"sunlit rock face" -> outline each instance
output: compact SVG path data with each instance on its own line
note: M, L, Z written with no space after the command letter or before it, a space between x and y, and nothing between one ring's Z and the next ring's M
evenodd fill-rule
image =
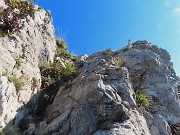
M152 132L154 132L154 126L158 126L159 134L169 134L159 126L163 124L166 125L166 129L170 129L167 127L167 123L172 124L179 123L180 121L180 110L178 90L179 90L179 78L177 77L173 68L173 63L169 60L171 59L169 53L165 50L154 45L147 41L137 41L131 45L132 49L133 50L122 52L121 50L118 54L118 56L122 58L126 61L125 65L128 69L130 76L131 81L133 85L134 89L142 89L148 96L151 102L151 109L148 111L152 114L147 114L150 116L144 115L151 131ZM154 133L155 134L158 132Z
M1 103L0 108L0 114L1 116L0 125L2 129L4 126L15 118L15 123L18 123L29 110L29 108L23 109L19 109L24 107L29 100L32 99L32 109L36 100L31 98L38 92L41 82L41 78L40 74L39 65L44 62L53 62L56 44L55 43L54 30L49 12L42 9L34 13L34 18L27 15L28 21L21 30L14 32L14 34L8 35L0 38L0 89L0 99ZM19 79L20 77L24 83L22 90L17 90L16 86L11 82L9 81L8 77L13 75L12 74L16 75ZM0 8L7 8L8 1L0 0ZM20 62L20 66L17 66L18 59ZM36 83L36 86L33 86L33 83ZM21 21L23 20L18 20Z
M175 123L179 121L180 119L179 115L180 113L179 106L178 102L179 102L178 98L179 80L174 71L172 62L170 61L170 57L169 53L165 50L154 45L146 41L138 41L132 44L132 50L126 52L122 52L118 53L118 56L125 60L125 65L128 69L130 76L130 78L133 84L134 89L138 88L143 89L143 90L149 97L153 105L151 109L152 113L157 113L164 117L169 123Z
M1 6L3 7L7 7L6 3L5 5L6 0L1 0L0 3Z
M69 134L74 135L78 134L109 135L128 135L126 134L138 135L142 134L147 135L166 135L179 134L180 109L178 97L179 80L175 73L171 62L170 61L170 56L167 51L154 45L147 41L138 41L118 51L107 50L93 54L85 59L77 77L67 86L61 86L52 104L47 107L43 120L39 123L34 123L36 128L33 129L34 133L42 135L47 134ZM135 92L137 89L142 91L147 95L151 105L146 109L139 107L136 97ZM120 67L115 63L114 59L122 59L125 63ZM29 128L25 132L29 132Z

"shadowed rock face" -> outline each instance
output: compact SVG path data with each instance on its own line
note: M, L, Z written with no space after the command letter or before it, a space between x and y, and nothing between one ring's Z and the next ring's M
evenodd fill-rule
M180 131L180 123L175 124L171 125L172 134L175 135L179 135Z

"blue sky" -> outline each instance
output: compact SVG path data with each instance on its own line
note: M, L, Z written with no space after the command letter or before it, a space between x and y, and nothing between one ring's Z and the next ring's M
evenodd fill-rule
M137 40L147 40L156 45L163 48L168 50L172 58L174 65L175 70L178 76L180 76L180 9L180 0L37 0L37 4L41 6L47 10L50 10L53 18L53 22L55 27L55 32L57 37L63 37L67 41L70 52L79 55L85 54L89 54L109 48L116 50L123 48L127 43L129 37L133 43Z

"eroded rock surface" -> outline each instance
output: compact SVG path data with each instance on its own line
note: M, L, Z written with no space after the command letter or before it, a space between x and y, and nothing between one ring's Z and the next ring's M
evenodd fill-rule
M41 9L34 13L34 18L28 17L29 21L23 29L18 31L11 35L0 38L0 117L0 127L8 129L9 122L13 122L23 132L17 134L36 135L180 135L180 102L179 98L180 88L180 80L175 74L169 53L165 50L144 40L135 42L120 50L116 51L109 49L89 56L85 55L77 58L75 62L66 58L54 57L56 44L54 34L50 13ZM54 83L45 90L41 91L41 94L37 94L40 90L41 82L41 78L39 66L45 63L53 63L54 59L60 63L64 69L67 63L75 64L79 69L78 74L74 80L65 78ZM137 103L137 97L135 93L138 90L144 92L151 104L149 108L145 108ZM14 83L10 82L7 73L16 75L22 78L25 83L22 90L18 91ZM0 4L4 8L8 7L2 0ZM15 134L11 125L9 134ZM20 66L17 67L17 59L21 61ZM69 80L67 82L61 80Z
M13 34L5 36L0 38L0 83L1 81L0 88L1 86L0 100L1 104L0 109L1 120L0 121L0 127L2 128L16 116L15 123L18 123L28 111L28 110L33 108L36 102L36 98L32 98L38 91L40 87L41 83L41 78L40 74L39 65L45 62L53 62L55 50L56 42L55 44L54 30L49 12L42 9L34 13L34 18L28 16L29 21L23 28L23 29L18 31ZM17 76L17 77L21 77L24 84L23 89L18 91L13 83L8 80L8 76L13 74ZM29 100L33 100L32 103L32 108L22 109L22 106L26 105ZM5 8L8 6L3 2L7 0L1 0L0 6ZM20 66L16 66L18 59L20 62ZM18 111L18 115L16 115ZM22 113L19 112L22 111Z
M65 135L63 134L72 135L82 135L86 134L101 135L125 135L129 134L134 135L138 135L142 134L147 135L166 135L179 134L179 130L171 128L170 125L176 125L176 128L180 120L180 109L178 97L178 78L173 69L172 64L170 61L170 57L167 51L152 44L146 41L139 41L132 44L129 49L126 48L118 51L106 50L92 55L83 60L83 66L79 71L78 77L77 77L69 84L60 88L54 100L51 105L47 107L43 121L35 124L37 128L34 129L34 133L38 135L50 134ZM146 110L141 107L139 108L136 101L136 97L135 93L136 89L141 89L148 97L151 104L150 108ZM114 61L114 58L123 59L124 63L122 67L117 66Z

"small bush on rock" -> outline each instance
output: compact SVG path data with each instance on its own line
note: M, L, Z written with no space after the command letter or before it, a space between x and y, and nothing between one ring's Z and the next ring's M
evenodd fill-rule
M113 58L114 64L118 67L123 67L124 65L124 61L120 58Z
M4 73L3 71L2 76L6 76L8 79L8 76L11 74L7 71L5 72Z
M75 58L75 56L74 56L68 52L67 46L65 41L60 39L61 40L56 40L56 46L57 44L56 53L56 57L62 57L68 59L74 60Z
M63 56L63 57L67 58L69 54L67 48L67 46L64 40L56 40L57 49L56 47L57 51L56 49L56 56L59 57Z
M21 30L24 26L25 21L27 24L29 21L27 17L29 16L34 17L34 5L31 3L27 1L21 0L11 0L11 6L5 9L2 8L0 14L0 36L2 37L6 35L12 34L16 31L17 31Z
M45 76L42 77L42 82L48 84L49 85L55 82L55 78L54 78L49 75L46 77L47 76L43 77Z
M21 77L17 77L17 75L15 74L11 74L8 72L4 72L2 75L7 77L9 81L10 82L14 84L15 85L16 91L22 90L22 88L25 84L22 80L22 78Z
M136 100L138 105L143 107L147 109L148 107L149 109L150 103L150 102L146 94L139 90L136 90L135 94L136 92Z
M15 65L15 68L19 69L22 63L22 62L19 58L14 60L16 61Z
M15 87L17 91L22 90L22 87L25 85L23 81L22 82L22 78L16 76L16 75L12 75L8 77L8 80L13 83L14 83Z
M129 51L134 49L130 47L129 47L127 47L123 49L124 52Z
M17 9L21 12L19 12L19 17L22 18L26 18L29 14L32 18L34 14L34 5L31 3L27 1L21 0L11 0L12 8Z
M5 37L6 33L1 29L0 30L0 38L3 37Z
M76 75L78 70L77 69L74 65L73 67L73 64L69 63L65 66L67 67L63 69L62 73L64 77L71 77L72 75L72 77Z
M47 66L41 67L40 68L42 79L42 87L43 89L45 85L49 85L53 83L58 80L68 81L74 78L77 74L78 70L73 64L69 63L68 63L65 68L61 63L52 63L54 64L49 64L48 66L45 64Z

